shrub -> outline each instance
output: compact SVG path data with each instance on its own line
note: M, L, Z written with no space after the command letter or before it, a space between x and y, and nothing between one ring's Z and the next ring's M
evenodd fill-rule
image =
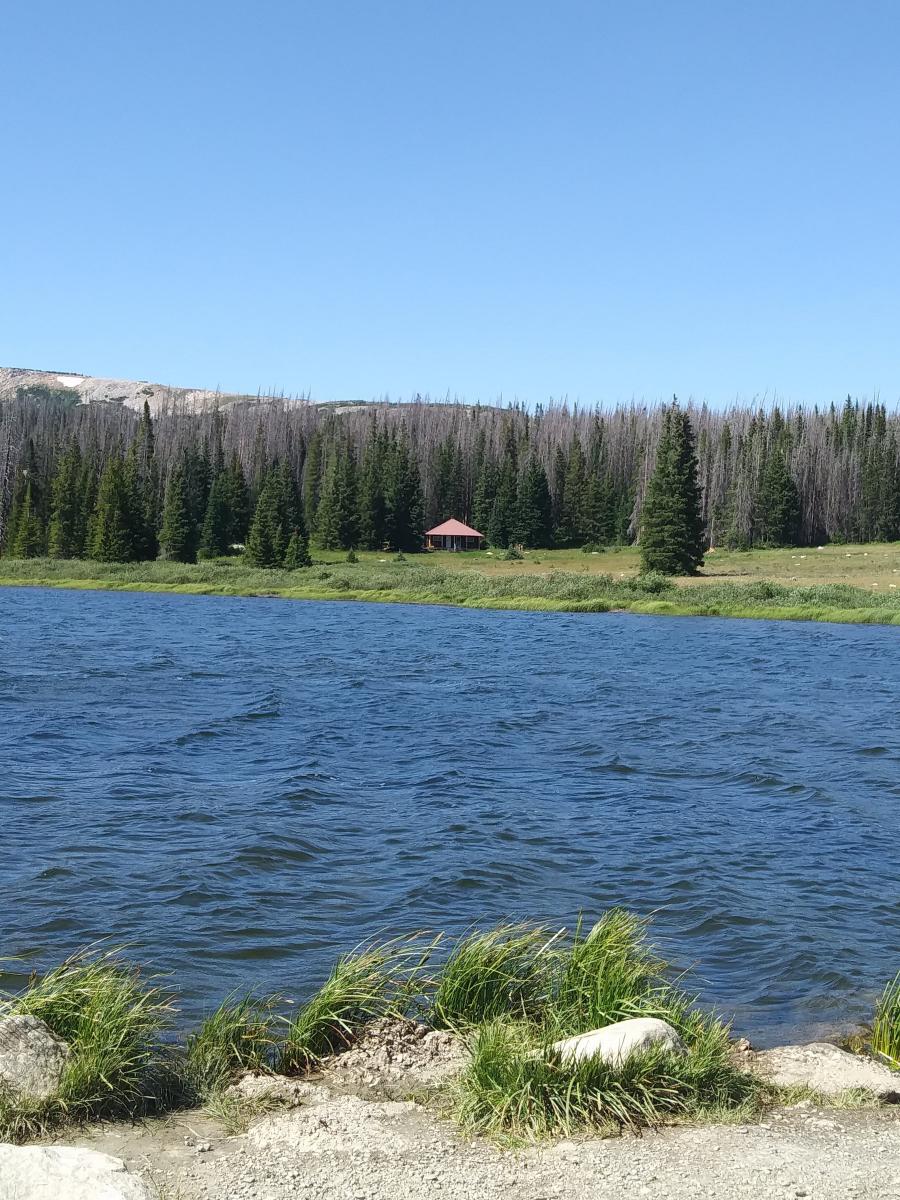
M356 564L360 561L355 551L351 548L347 554L346 561L350 564Z
M524 557L523 553L515 546L511 546L506 549L501 557L503 561L518 561L523 559Z

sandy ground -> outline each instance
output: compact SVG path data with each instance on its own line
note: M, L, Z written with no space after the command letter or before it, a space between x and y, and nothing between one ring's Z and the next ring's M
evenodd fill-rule
M155 1184L162 1200L281 1200L310 1196L326 1200L410 1200L424 1196L449 1200L551 1200L624 1200L636 1197L681 1200L712 1197L757 1199L807 1197L819 1200L885 1200L900 1196L900 1112L892 1108L855 1110L795 1108L772 1114L762 1124L676 1128L621 1138L569 1141L517 1151L502 1150L480 1141L465 1142L453 1127L412 1102L368 1101L356 1097L313 1094L298 1109L259 1118L244 1135L226 1137L216 1123L199 1113L138 1127L106 1127L75 1141L121 1158Z

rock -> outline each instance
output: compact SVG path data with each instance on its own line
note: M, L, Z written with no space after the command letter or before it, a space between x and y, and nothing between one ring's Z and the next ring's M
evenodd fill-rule
M18 1098L27 1098L38 1101L47 1099L57 1091L69 1051L68 1046L60 1039L56 1037L45 1023L35 1016L19 1015L0 1019L0 1084Z
M122 1160L93 1151L74 1147L20 1146L0 1144L0 1200L152 1200L152 1193L142 1180L128 1173Z
M612 1066L618 1066L633 1053L647 1050L659 1044L673 1053L684 1054L686 1049L674 1028L663 1020L654 1018L634 1018L556 1042L552 1048L565 1060L577 1061L597 1057Z
M822 1094L832 1096L854 1089L864 1089L887 1101L900 1101L900 1075L872 1060L846 1052L829 1043L813 1043L806 1045L781 1047L759 1052L755 1057L752 1068L760 1076L780 1087L805 1086Z

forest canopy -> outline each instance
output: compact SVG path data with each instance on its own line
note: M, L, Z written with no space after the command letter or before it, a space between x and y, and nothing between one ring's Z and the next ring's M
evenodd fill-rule
M270 399L200 412L172 406L153 415L114 404L60 405L53 396L25 394L0 402L0 547L9 556L91 557L107 561L133 561L161 556L185 561L226 554L241 546L258 565L306 564L309 544L326 549L421 550L424 530L452 516L475 527L496 547L602 546L636 541L670 406L627 405L610 409L490 407L424 402L335 407ZM695 454L701 545L739 548L900 539L900 419L880 404L849 399L823 409L679 406Z

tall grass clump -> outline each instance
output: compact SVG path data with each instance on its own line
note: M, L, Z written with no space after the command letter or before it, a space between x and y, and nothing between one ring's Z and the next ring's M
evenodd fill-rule
M699 1011L665 962L648 943L646 922L622 910L612 910L586 932L579 923L568 940L557 939L540 960L540 985L535 989L529 960L523 982L529 987L530 1004L520 1004L514 985L507 985L508 1004L501 1004L501 993L495 991L493 1008L472 1038L472 1059L459 1084L458 1113L464 1125L479 1133L526 1140L552 1134L569 1135L581 1129L647 1125L679 1116L749 1110L760 1093L758 1082L731 1064L728 1027L715 1017ZM615 1067L596 1058L576 1062L553 1049L558 1040L637 1016L662 1018L676 1029L688 1052L682 1055L656 1048L634 1055Z
M900 1069L900 973L885 987L877 1002L871 1040L872 1050L890 1061L892 1066Z
M431 1001L431 1023L440 1028L466 1029L500 1017L516 1016L526 1019L536 1014L545 1002L550 984L552 947L556 939L543 928L522 924L505 924L487 931L473 931L459 939L443 965Z
M272 1065L276 1044L273 1032L274 1008L277 1002L275 997L260 998L250 994L240 998L229 996L215 1011L205 1018L197 1030L188 1035L184 1059L184 1077L189 1092L198 1100L205 1101L221 1090L242 1072L252 1070L268 1070Z
M0 1100L0 1135L17 1139L59 1124L109 1116L124 1117L147 1111L156 1103L162 1053L157 1039L171 1017L171 999L136 966L121 958L121 951L91 949L80 952L33 982L19 995L5 997L0 1005L0 1015L28 1014L41 1019L70 1049L57 1095L39 1103L19 1103L7 1096Z
M321 1059L347 1047L365 1024L377 1018L393 1016L405 1016L416 992L420 974L431 953L431 945L423 945L419 937L414 936L363 946L340 957L323 985L288 1023L277 1065L278 1071L293 1071L308 1068Z

